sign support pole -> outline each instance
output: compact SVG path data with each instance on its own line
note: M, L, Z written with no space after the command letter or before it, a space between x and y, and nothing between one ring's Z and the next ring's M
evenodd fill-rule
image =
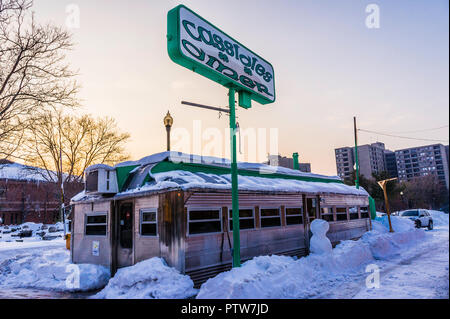
M238 173L237 166L236 143L236 128L235 105L235 89L231 88L229 90L230 125L231 158L231 170L232 192L232 212L233 234L233 252L232 250L233 258L233 267L240 267L240 238L239 215L238 190Z

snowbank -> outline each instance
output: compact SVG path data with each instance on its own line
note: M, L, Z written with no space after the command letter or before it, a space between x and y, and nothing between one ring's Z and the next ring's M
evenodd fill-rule
M103 266L88 264L70 264L70 252L62 247L60 248L54 248L43 251L27 250L26 252L17 254L13 258L9 258L0 263L0 287L17 288L35 288L60 291L88 291L102 288L106 285L110 277L109 269ZM68 278L79 278L79 280L68 280ZM67 280L70 284L65 284Z
M352 277L357 277L365 274L365 266L370 263L374 263L377 259L386 259L415 244L425 236L424 230L409 227L409 223L393 217L393 224L398 230L394 233L390 233L383 220L373 220L374 230L368 232L358 241L344 241L335 247L330 254L313 254L297 260L293 258L284 256L260 256L246 262L239 268L234 268L227 272L222 273L203 284L197 296L198 299L209 298L236 298L240 299L257 298L275 298L279 299L292 298L329 298L328 291L344 282L350 281Z
M193 283L189 276L180 274L176 269L167 266L163 259L154 257L150 259L142 261L132 266L120 269L117 272L105 288L92 298L113 299L178 299L191 297L197 293L197 290L193 288Z
M447 214L441 211L432 210L428 210L433 218L434 226L448 226L449 224L449 214Z
M392 227L395 233L396 232L406 232L414 229L415 225L413 221L408 218L390 215L391 223ZM376 220L380 222L384 227L387 230L389 230L389 224L388 217L389 216L385 215L381 217L377 217Z

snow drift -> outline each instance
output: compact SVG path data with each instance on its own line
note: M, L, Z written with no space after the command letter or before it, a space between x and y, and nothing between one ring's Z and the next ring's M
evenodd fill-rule
M433 219L434 225L435 226L448 226L449 224L449 214L447 214L441 211L431 210L429 210L430 213Z
M193 282L188 276L180 274L176 269L170 267L160 258L155 257L140 262L132 266L119 269L115 275L104 289L92 298L114 299L178 299L191 297L197 293L197 290L193 288Z
M59 291L88 291L102 288L106 285L110 277L109 269L103 266L88 264L70 264L70 252L64 248L57 248L44 251L27 252L22 254L18 254L13 258L7 259L0 263L0 287L17 288L34 288ZM75 273L79 273L79 281L73 281L68 285L66 282L68 278Z
M373 221L373 230L364 234L360 240L356 241L349 240L342 242L333 249L331 253L323 254L313 254L297 260L290 257L273 255L256 257L246 262L239 268L235 268L210 279L202 285L197 296L198 299L207 298L217 299L221 298L236 298L240 299L255 298L275 298L279 299L294 298L328 298L337 296L328 294L329 289L323 287L333 288L344 282L351 281L352 276L356 278L365 274L365 266L379 259L386 259L399 254L401 250L413 245L425 236L425 231L421 229L415 229L413 224L408 220L393 216L392 221L396 233L390 233L385 221L381 218Z

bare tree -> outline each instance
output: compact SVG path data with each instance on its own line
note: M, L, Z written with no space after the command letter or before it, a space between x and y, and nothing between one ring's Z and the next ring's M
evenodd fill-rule
M78 182L82 181L84 169L93 164L104 164L113 165L118 162L126 160L128 156L125 152L125 146L131 135L119 132L116 122L110 118L94 118L89 115L78 116L65 114L59 110L55 112L48 111L43 113L40 117L35 119L36 123L28 128L24 144L24 158L28 164L43 168L40 172L44 172L44 178L51 181L61 181L63 174L65 182ZM53 172L57 173L56 177Z
M443 203L448 202L448 191L445 186L440 185L438 177L435 175L427 175L429 176L424 176L405 183L404 195L409 207L412 208L439 208Z
M59 105L74 107L78 104L75 96L79 86L73 78L75 74L64 61L66 51L72 49L71 34L59 27L51 25L42 25L37 23L31 10L32 0L0 0L0 156L7 157L17 150L17 146L22 142L24 130L31 124L29 120L38 111Z

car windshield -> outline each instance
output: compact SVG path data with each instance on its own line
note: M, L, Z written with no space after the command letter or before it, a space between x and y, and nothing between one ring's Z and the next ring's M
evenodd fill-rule
M406 211L401 214L401 216L418 216L418 211L416 210L408 210L410 211Z

